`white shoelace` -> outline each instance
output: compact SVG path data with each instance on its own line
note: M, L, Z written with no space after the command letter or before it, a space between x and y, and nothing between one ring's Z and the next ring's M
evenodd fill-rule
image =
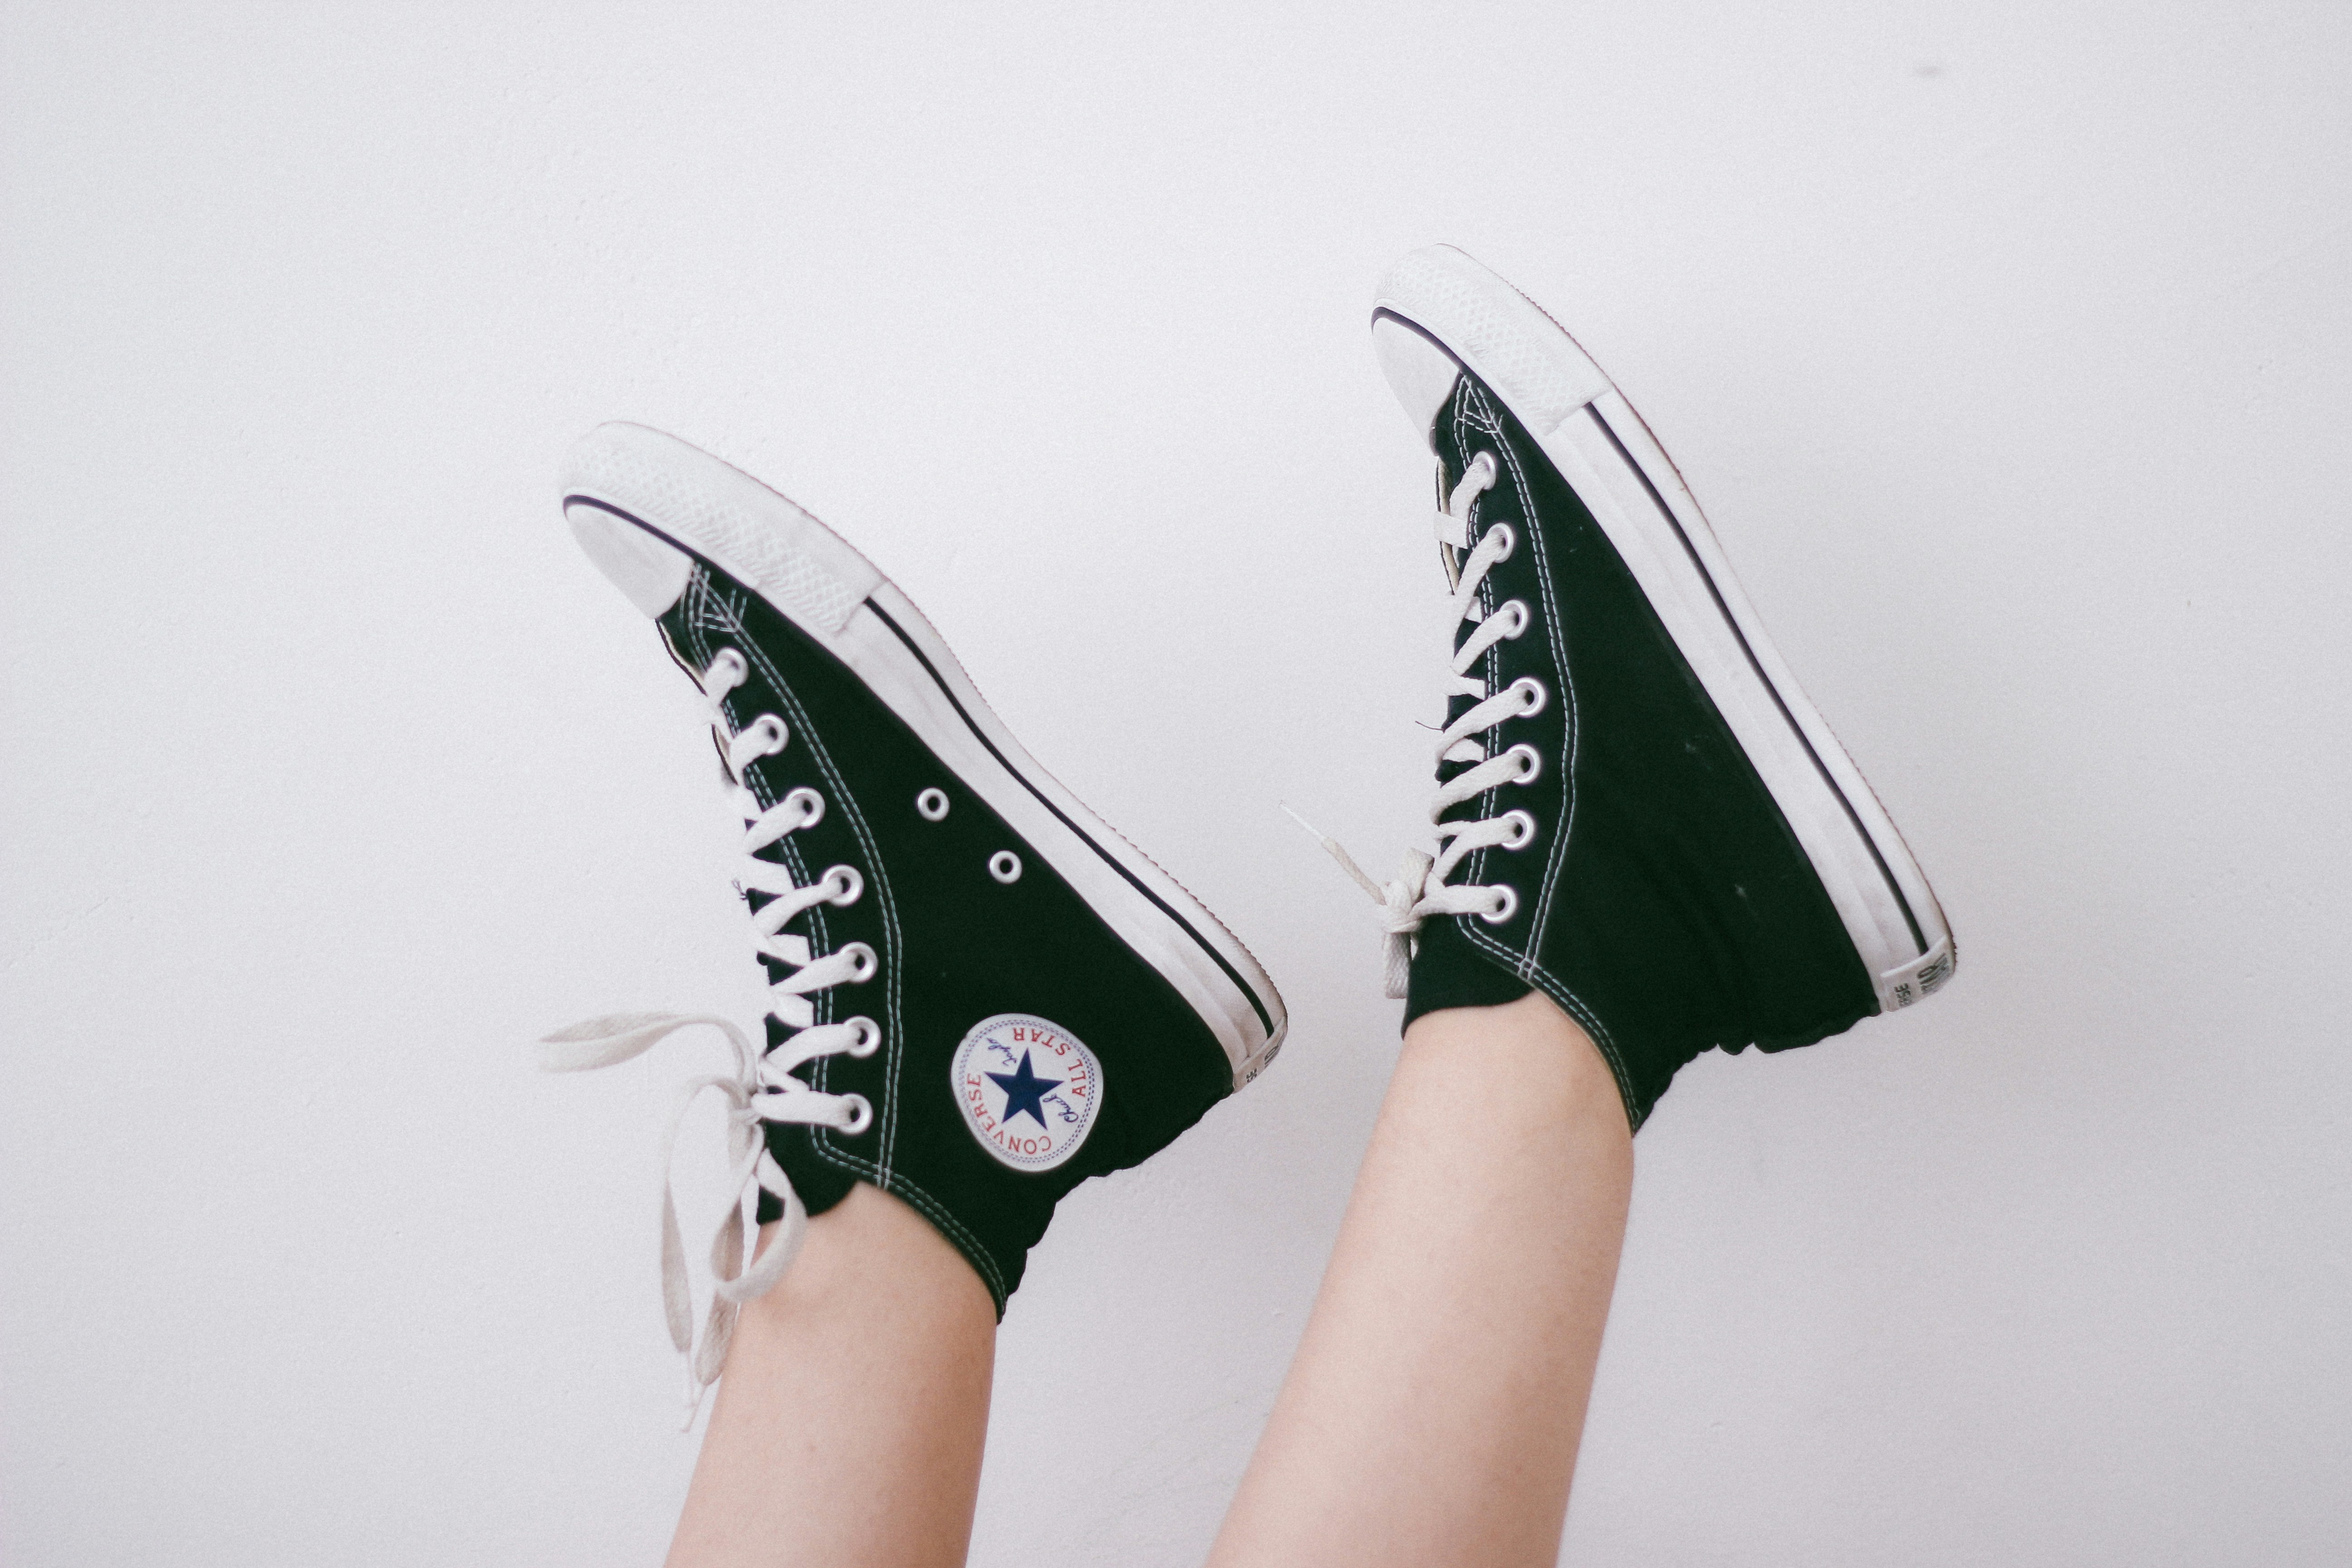
M1445 810L1506 783L1530 783L1540 773L1541 758L1524 742L1491 757L1477 737L1509 719L1539 712L1549 699L1541 683L1528 676L1494 693L1471 670L1497 642L1523 635L1532 617L1526 603L1513 599L1488 615L1480 604L1480 590L1491 568L1512 554L1517 538L1509 524L1497 523L1469 548L1469 518L1475 498L1495 484L1498 469L1492 453L1481 453L1469 466L1434 520L1437 539L1455 551L1470 550L1454 571L1454 619L1475 626L1452 654L1449 693L1479 699L1438 736L1437 761L1472 764L1437 789L1428 811L1441 845L1435 858L1420 849L1407 849L1399 876L1385 884L1375 882L1340 845L1292 810L1290 814L1383 909L1385 994L1405 997L1414 937L1429 915L1475 914L1497 924L1514 914L1518 896L1508 884L1446 883L1465 858L1484 847L1523 847L1536 834L1535 818L1524 809L1471 821L1441 821Z
M734 1071L700 1076L683 1086L662 1141L662 1284L667 1320L673 1342L688 1362L687 1426L723 1367L740 1305L769 1291L787 1271L805 1239L808 1214L787 1177L767 1151L762 1122L828 1126L853 1137L871 1124L872 1106L863 1095L821 1093L791 1074L804 1063L827 1055L869 1056L880 1045L881 1032L869 1017L816 1026L811 994L842 983L863 984L877 971L872 948L857 942L823 957L812 957L807 937L782 931L786 922L822 902L846 907L862 896L863 879L853 867L835 866L814 884L794 884L787 868L756 852L823 819L825 804L814 789L797 788L764 810L742 781L749 763L783 750L790 733L778 717L767 714L732 733L727 728L723 700L749 673L741 654L729 647L717 654L702 679L713 732L728 761L726 784L746 821L740 885L772 896L752 917L757 952L793 968L770 989L770 1013L795 1031L764 1057L747 1034L729 1019L710 1015L632 1014L601 1016L551 1034L541 1042L541 1066L551 1072L589 1070L633 1059L681 1028L706 1025L721 1030L733 1048ZM669 1172L679 1125L695 1097L716 1089L730 1102L727 1139L733 1199L712 1240L709 1259L715 1291L698 1343L695 1337L690 1287ZM745 1203L755 1184L783 1203L782 1227L768 1249L747 1268Z

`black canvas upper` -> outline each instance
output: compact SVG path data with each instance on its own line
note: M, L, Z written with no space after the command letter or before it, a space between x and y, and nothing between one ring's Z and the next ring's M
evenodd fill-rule
M882 1026L883 1045L871 1057L824 1056L797 1070L817 1090L866 1096L876 1114L864 1132L769 1123L768 1146L813 1214L832 1207L861 1179L893 1193L924 1214L972 1263L1002 1311L1059 1198L1083 1179L1135 1164L1172 1140L1233 1089L1233 1067L1214 1034L1166 979L1113 932L1076 891L964 784L851 670L745 586L698 558L685 594L657 622L677 659L698 677L725 647L741 652L751 673L724 702L730 730L773 712L790 728L782 751L748 764L744 783L763 807L801 785L818 791L824 816L761 852L806 884L845 864L864 878L864 894L845 908L821 903L787 923L820 956L863 940L879 960L872 980L813 993L818 1025L866 1016ZM1102 1063L1102 1097L1094 1125L1068 1163L1042 1173L1013 1169L985 1152L958 1110L950 1083L950 1058L970 1027L991 1016L1021 1013L1045 1017L1089 1047ZM944 819L929 821L917 808L919 795L936 787L948 800ZM1009 884L989 874L990 858L1009 850L1022 865ZM762 1193L760 1220L778 1218L780 1205ZM771 1017L771 1049L791 1031ZM793 972L770 959L772 982ZM746 893L754 910L769 896Z
M1497 396L1466 371L1438 415L1433 435L1443 494L1483 452L1498 462L1498 480L1475 500L1468 528L1472 544L1498 522L1515 529L1517 548L1491 569L1480 589L1487 611L1520 599L1532 613L1526 633L1500 640L1474 669L1492 692L1532 675L1549 695L1540 711L1507 720L1482 738L1491 754L1528 742L1544 765L1528 784L1506 784L1448 809L1445 820L1471 820L1527 809L1538 829L1525 847L1476 850L1449 881L1511 885L1517 908L1499 924L1471 914L1426 920L1412 967L1406 1022L1435 1008L1507 1003L1538 986L1581 1025L1609 1060L1637 1129L1682 1065L1710 1047L1781 1049L1812 1043L1878 1011L1870 978L1810 861L1748 758L1612 543L1552 464ZM1476 700L1453 698L1449 722ZM1441 782L1470 764L1441 763Z

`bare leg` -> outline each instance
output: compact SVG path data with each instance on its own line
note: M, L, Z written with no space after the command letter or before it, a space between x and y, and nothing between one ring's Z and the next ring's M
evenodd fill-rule
M778 1287L743 1310L668 1562L671 1568L960 1564L969 1542L987 1421L995 1333L993 1305L974 1270L929 1223L898 1199L861 1183L838 1206L814 1220L804 1249Z
M1616 1084L1595 1047L1538 993L1506 1006L1425 1014L1411 1027L1301 1347L1210 1560L1214 1568L1477 1564L1484 1568L1555 1563L1580 1431L1622 1240L1632 1174L1631 1137Z

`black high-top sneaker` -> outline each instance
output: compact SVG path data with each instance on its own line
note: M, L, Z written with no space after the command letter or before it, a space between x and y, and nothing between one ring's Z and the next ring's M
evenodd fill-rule
M670 652L707 695L724 778L747 825L740 882L772 988L763 1049L725 1019L638 1014L601 1019L550 1037L545 1065L565 1070L626 1059L689 1023L717 1026L735 1043L734 1070L697 1083L730 1098L740 1184L759 1184L758 1219L789 1221L778 1245L745 1273L740 1201L713 1247L719 1293L702 1347L695 1352L675 1211L665 1208L665 1284L674 1340L692 1356L693 1397L720 1369L737 1304L770 1287L789 1265L805 1220L867 1181L915 1206L971 1261L1002 1312L1060 1197L1085 1178L1137 1164L1271 1062L1286 1027L1283 1005L1263 969L1207 910L1045 773L1003 728L926 618L857 552L789 500L694 447L645 427L612 423L582 440L563 469L563 510L586 552L659 628Z
M1709 1048L1785 1050L1929 996L1951 976L1956 948L1934 895L1883 808L1771 647L1691 494L1643 421L1573 340L1532 302L1462 252L1442 246L1408 255L1381 284L1372 321L1376 350L1389 381L1438 459L1438 544L1461 613L1433 814L1442 848L1388 888L1393 972L1412 942L1407 1020L1436 1008L1506 1003L1538 987L1582 1026L1608 1058L1637 1129L1680 1066Z

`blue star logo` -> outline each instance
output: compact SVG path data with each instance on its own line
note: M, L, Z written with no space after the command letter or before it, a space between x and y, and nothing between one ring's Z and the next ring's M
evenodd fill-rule
M1027 1114L1042 1129L1046 1126L1042 1114L1042 1100L1047 1091L1061 1087L1062 1081L1040 1079L1033 1072L1030 1053L1024 1051L1014 1072L1011 1074L987 1073L987 1077L1005 1091L1006 1100L1002 1119L1008 1123L1015 1115Z

